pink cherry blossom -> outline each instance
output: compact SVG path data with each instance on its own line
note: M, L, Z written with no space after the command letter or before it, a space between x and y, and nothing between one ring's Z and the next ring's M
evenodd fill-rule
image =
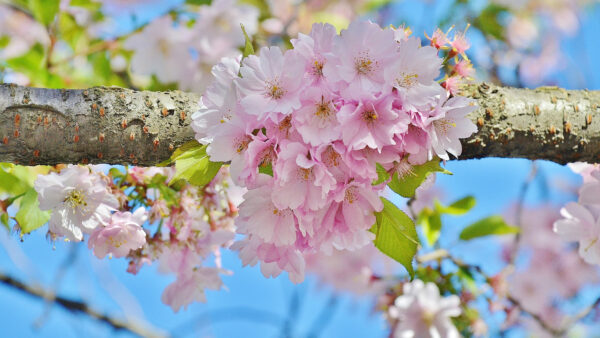
M554 223L554 231L566 241L577 241L579 244L579 254L588 264L600 264L600 207L595 205L593 206L586 206L573 202L569 202L565 207L561 209L561 214L564 218Z
M447 297L441 297L438 287L433 283L426 283L417 279L410 283L403 284L403 294L397 298L389 310L389 315L399 321L393 332L393 337L439 337L458 338L460 335L450 318L461 315L460 300L455 294Z
M462 147L460 142L460 138L465 138L477 131L477 126L465 116L476 108L473 104L473 100L463 97L453 97L446 101L441 95L440 101L441 105L437 107L438 112L442 110L446 112L430 118L428 131L431 138L431 144L430 159L434 153L440 158L446 160L450 160L449 153L457 157L462 151Z
M331 83L336 83L344 97L356 97L364 93L375 94L383 89L385 84L385 73L393 63L397 56L396 42L394 36L394 32L390 29L383 29L376 24L365 21L353 21L346 30L342 31L339 38L334 41L334 53L329 57L323 69L323 73Z
M399 114L393 109L392 105L394 97L390 95L386 95L379 97L366 97L355 103L350 103L341 107L338 114L342 129L342 138L345 144L352 150L359 150L367 147L381 151L384 146L396 144L393 138L394 134L405 132L408 127L408 119L406 115Z
M117 212L112 214L110 222L106 225L97 227L91 235L88 241L88 247L93 250L95 255L99 258L104 258L107 254L111 254L112 256L117 258L127 256L131 250L140 249L146 242L146 234L142 228L142 224L148 219L145 208L138 208L134 213L128 212Z
M300 57L304 59L306 65L305 73L313 85L318 86L324 83L323 69L327 61L327 57L333 52L333 44L337 35L336 29L331 24L314 23L310 35L299 33L297 39L292 39L291 42Z
M332 175L328 172L325 165L316 161L313 153L309 147L297 142L287 142L282 144L278 160L274 168L275 181L272 197L275 205L281 208L287 208L296 209L300 207L315 210L320 209L326 205L328 192L334 188L336 182Z
M327 144L340 138L341 136L342 128L337 118L338 108L335 102L333 101L334 97L329 91L316 87L307 89L302 99L303 105L294 115L294 120L296 123L296 127L305 142L314 146L318 146L322 144Z
M243 97L240 102L241 105L248 114L257 116L260 121L269 118L275 122L279 122L284 116L290 114L292 110L300 107L299 91L302 85L303 63L295 51L289 51L284 54L278 47L262 47L259 56L249 55L243 62L240 72L242 77L236 81L240 92Z
M244 196L245 200L240 206L240 216L238 222L238 232L245 233L250 233L267 242L280 246L294 244L296 240L296 219L292 210L288 208L278 208L274 203L271 197L272 188L267 185L262 186L262 187L248 191Z
M47 175L39 175L35 182L34 187L38 194L39 206L41 210L51 210L52 214L48 224L50 233L60 236L64 236L71 241L81 241L84 233L90 233L97 227L108 223L112 212L118 207L118 201L108 189L106 181L97 174L91 173L88 168L74 165L70 165L59 173L52 172Z
M219 275L224 270L211 267L199 267L182 274L178 275L177 279L165 289L160 299L172 308L174 312L178 312L182 306L186 311L189 304L193 302L206 302L205 289L218 290L224 285Z

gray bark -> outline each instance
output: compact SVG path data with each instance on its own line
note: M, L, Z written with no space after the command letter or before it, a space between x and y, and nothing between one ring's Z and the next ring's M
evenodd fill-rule
M175 148L194 138L190 126L191 116L198 108L199 95L177 91L165 92L134 91L129 89L100 87L83 90L60 90L22 87L11 85L0 85L0 161L28 165L40 164L83 163L132 164L142 166L152 166L167 159ZM478 132L462 142L463 148L461 159L492 157L510 157L549 160L560 163L580 161L600 162L600 92L583 90L566 90L554 87L544 87L532 90L500 87L483 83L464 87L462 94L476 99L480 107L468 116L478 125Z

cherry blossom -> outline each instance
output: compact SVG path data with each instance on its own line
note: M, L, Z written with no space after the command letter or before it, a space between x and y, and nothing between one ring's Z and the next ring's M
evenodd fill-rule
M579 253L584 260L591 264L600 264L600 206L586 206L573 202L569 202L565 207L561 209L561 214L564 218L554 223L554 231L564 239L568 241L577 241L579 244Z
M237 232L247 237L233 245L246 265L261 263L261 269L266 276L276 276L285 270L297 283L304 278L305 255L336 250L358 250L369 244L375 236L367 230L375 223L375 213L383 209L379 195L385 186L371 184L378 178L376 163L391 169L423 163L436 157L446 159L461 152L460 138L468 137L476 128L465 115L475 108L471 100L457 96L449 99L448 92L436 81L442 61L434 47L421 47L419 39L409 37L406 29L381 28L372 22L356 21L338 35L331 25L315 24L311 32L292 41L294 49L283 51L277 47L262 47L257 56L250 55L243 59L238 71L239 59L223 59L213 70L214 79L202 101L202 108L193 115L193 127L198 141L208 145L207 153L213 161L229 162L233 181L249 189L240 208L240 217L236 222Z
M147 220L146 210L143 208L138 208L134 213L128 212L117 212L111 215L111 220L107 225L97 227L91 235L88 241L88 247L93 249L95 255L99 258L104 258L107 254L111 254L112 256L117 258L127 256L131 250L139 249L146 243L146 234L142 228L142 224Z
M74 165L70 165L59 173L52 172L47 175L39 175L33 186L38 194L40 210L51 210L52 214L48 224L50 232L56 235L65 237L73 241L82 241L84 233L90 233L97 227L108 223L112 213L119 205L117 200L108 189L107 183L98 175L90 172L88 168Z
M450 318L460 315L461 311L459 298L455 295L445 297L441 297L438 287L433 283L425 283L420 280L414 280L413 282L404 284L403 289L403 294L397 298L389 310L389 315L399 321L393 332L393 337L460 337L460 335Z

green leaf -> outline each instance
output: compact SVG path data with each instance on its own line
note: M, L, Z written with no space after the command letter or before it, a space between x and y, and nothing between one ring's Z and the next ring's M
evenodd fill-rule
M371 184L373 185L377 185L382 183L388 180L390 176L390 175L382 165L378 163L376 163L376 170L378 175L378 179Z
M7 172L0 168L0 192L7 193L11 195L17 195L21 194L30 188L30 187L27 183L16 176L12 173Z
M243 53L243 58L244 58L250 55L254 54L254 50L251 39L250 38L247 33L243 24L240 24L242 30L245 38L245 45Z
M50 211L43 211L39 209L38 194L34 188L30 188L20 199L20 207L15 217L21 229L22 233L26 234L37 229L46 223L47 223L50 218Z
M374 242L375 246L382 252L403 265L407 270L412 278L414 278L414 272L412 262L417 250L419 243L415 227L413 221L403 212L391 202L385 198L381 198L384 207L381 212L376 213L376 222L370 230L376 235Z
M478 18L475 22L475 26L480 29L483 33L494 37L499 40L504 40L504 27L499 21L499 14L509 11L506 7L500 5L494 4L490 4L482 10Z
M53 22L55 17L59 10L60 0L29 0L29 7L37 21L41 23L45 26L49 26Z
M397 172L393 174L392 179L388 185L393 191L404 197L410 198L414 196L416 190L425 180L431 173L438 172L446 174L452 174L451 172L441 167L439 158L436 158L421 165L413 166L410 173L403 176L405 177L399 177Z
M9 217L7 213L2 213L2 215L0 215L0 224L1 224L6 227L7 230L10 231L10 228Z
M453 215L462 215L468 212L474 207L476 203L476 199L472 196L467 196L463 198L454 202L448 206L444 206L440 204L436 199L435 204L435 209L442 213Z
M185 2L186 4L195 5L209 5L211 4L211 0L186 0Z
M175 164L176 172L174 177L171 181L171 185L181 178L196 186L203 186L209 183L217 173L222 165L222 162L211 162L208 155L206 153L206 145L201 145L198 142L196 146L188 146L186 150L181 152L180 155L175 158Z
M201 147L201 145L198 141L194 140L185 143L178 148L172 153L170 158L158 164L157 166L161 167L168 166L174 163L176 160L178 158L187 151L195 149L199 147Z
M272 177L273 176L273 172L272 163L269 162L268 164L264 165L260 165L258 168L259 173L266 174Z
M432 247L439 238L441 230L442 225L441 220L441 216L439 212L428 209L425 216L420 219L420 223L423 229L424 234L428 245Z
M497 215L494 215L480 220L464 228L460 235L460 240L468 240L480 237L491 235L499 235L519 233L520 229L521 228L513 226L507 224L501 216Z

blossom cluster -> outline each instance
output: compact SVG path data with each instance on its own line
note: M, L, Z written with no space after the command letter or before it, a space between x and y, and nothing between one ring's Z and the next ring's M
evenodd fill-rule
M378 177L376 169L377 162L392 174L397 173L402 177L411 172L411 166L421 164L436 157L446 160L461 153L460 138L469 137L477 128L465 115L475 108L472 100L458 96L449 97L449 93L437 82L442 61L436 48L422 45L418 38L409 37L405 29L382 28L371 22L355 21L338 35L334 27L327 24L315 24L308 35L301 34L292 41L293 49L284 52L277 47L263 47L258 55L250 55L242 60L227 58L212 69L215 79L202 97L203 108L194 114L192 125L200 142L208 144L207 151L212 161L229 162L233 182L248 189L240 206L237 232L247 236L234 244L244 264L260 263L264 276L276 276L287 270L292 281L299 282L304 278L305 254L337 250L357 250L368 244L375 236L367 230L375 223L375 212L381 211L383 206L378 196L386 184L372 185Z
M98 258L102 259L108 255L117 258L124 257L129 260L128 272L136 274L143 265L159 260L161 272L175 274L176 280L165 289L161 299L175 311L195 301L205 301L204 289L218 290L222 287L221 274L230 274L220 264L220 248L230 246L235 234L233 219L236 215L241 194L235 195L235 188L228 189L231 184L225 167L212 182L201 188L181 183L177 187L168 185L174 172L171 168L130 168L125 174L113 168L106 176L101 169L70 165L60 171L38 176L35 185L41 209L53 211L49 222L49 234L52 239L63 237L72 241L82 241L88 233L88 246ZM214 264L208 266L203 263L214 256Z

